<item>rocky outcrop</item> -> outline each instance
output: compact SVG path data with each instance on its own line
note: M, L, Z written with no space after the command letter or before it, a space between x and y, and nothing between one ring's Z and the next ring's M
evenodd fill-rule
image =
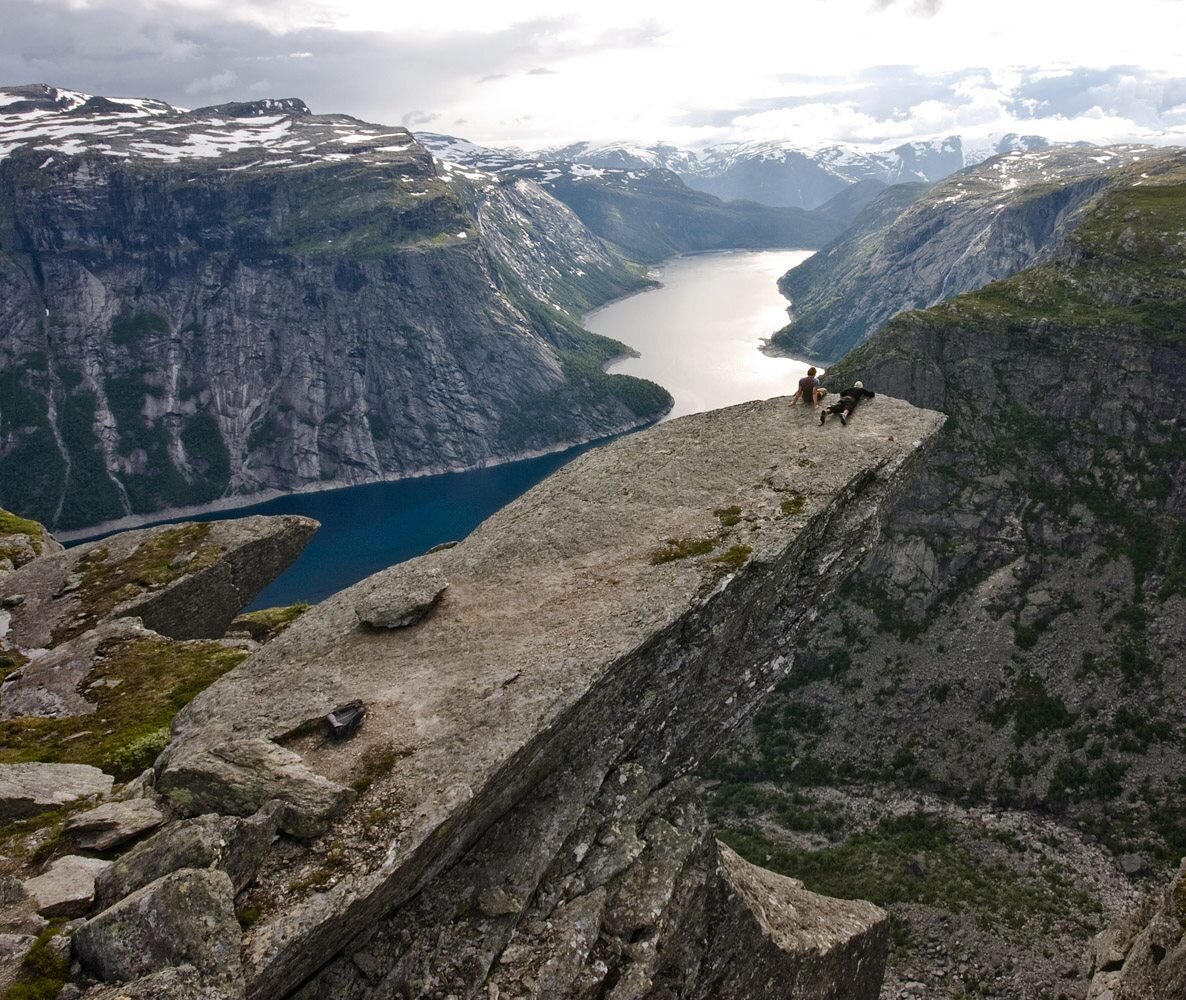
M24 600L10 611L7 643L29 650L52 647L120 618L136 617L152 631L177 639L221 637L234 617L259 591L294 560L318 526L312 519L293 515L274 517L257 516L228 521L163 526L127 532L45 556L0 579L0 597L21 593ZM88 659L87 640L70 655L75 664ZM104 632L94 640L115 637ZM69 660L54 671L69 669Z
M916 184L896 187L884 192L859 215L847 232L779 280L780 292L790 300L791 323L771 338L772 349L822 364L834 363L903 310L927 307L1008 276L1039 261L1062 242L1098 193L1116 183L1130 183L1142 173L1159 173L1172 165L1173 155L1145 147L1057 148L1005 155L963 171L928 189Z
M524 989L574 997L629 981L634 995L714 996L733 986L775 997L792 981L806 998L833 981L838 995L874 997L887 942L884 918L873 906L821 905L789 883L751 871L717 846L689 776L796 662L767 624L776 608L788 609L804 628L878 534L881 510L912 475L943 418L879 396L850 427L835 435L776 400L677 420L587 454L489 520L461 544L383 572L319 605L192 702L174 721L174 741L158 761L155 791L187 811L244 815L269 798L285 836L263 863L240 904L259 914L244 936L245 976L251 997L373 996ZM439 569L450 587L432 615L405 630L367 629L355 615L360 597L400 591L408 574ZM366 703L366 721L353 739L328 742L319 728L325 711L356 698ZM262 782L235 747L293 763ZM297 793L314 778L337 796L308 808Z
M40 763L0 764L0 824L6 824L22 818L57 809L94 797L105 795L112 789L113 779L96 768L88 765Z
M1164 892L1150 896L1122 925L1102 931L1092 942L1090 980L1086 1000L1160 1000L1186 995L1186 861Z
M402 572L397 581L379 590L362 595L354 607L361 623L378 628L402 628L417 623L434 608L448 587L448 581L438 568Z
M331 820L354 799L351 790L319 775L306 766L299 755L265 739L237 738L197 747L185 747L171 751L166 768L159 774L155 787L184 815L216 813L232 816L250 816L272 801L280 802L279 827L297 838L313 838L325 832Z
M0 574L19 567L45 553L61 551L62 545L38 522L19 517L0 507Z
M78 849L87 851L104 852L125 844L160 826L166 819L166 814L149 799L131 799L126 801L109 802L83 813L73 815L66 820L63 830L64 837Z
M96 880L96 907L102 910L171 872L181 869L219 868L229 874L236 894L248 887L271 848L277 829L277 807L269 807L246 819L209 814L173 823L117 858Z
M580 330L574 305L599 303L645 284L639 273L606 248L565 207L527 181L441 169L405 129L371 125L343 116L314 116L296 102L274 102L183 112L149 101L128 110L13 101L13 91L0 91L0 131L15 149L0 162L0 379L0 502L57 530L261 491L323 487L480 466L625 430L649 422L671 405L669 395L651 383L601 373L600 364L623 352L622 346ZM491 238L491 218L514 217L513 231ZM60 152L67 139L79 153Z
M247 655L230 643L169 638L122 614L131 610L174 632L216 632L296 555L317 524L304 518L257 518L234 524L190 524L145 530L66 551L48 543L34 559L1 579L18 587L5 597L0 646L6 675L0 694L5 734L3 759L29 763L0 763L0 825L5 826L5 856L0 861L1 984L19 994L54 995L71 972L72 935L87 915L104 914L76 942L94 973L75 973L74 995L88 984L88 975L135 979L114 995L177 1000L243 1000L238 923L233 912L233 895L251 883L280 829L310 835L312 798L273 800L248 817L184 820L153 787L153 772L145 769L168 741L168 723L181 705ZM278 609L271 622L292 621L299 609ZM306 770L311 786L338 788ZM265 783L268 775L257 765L250 779ZM267 742L271 757L288 752Z

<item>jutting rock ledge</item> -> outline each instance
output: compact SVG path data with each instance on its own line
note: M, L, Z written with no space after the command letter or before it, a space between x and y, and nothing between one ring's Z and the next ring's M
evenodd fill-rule
M181 817L138 846L138 866L157 880L126 882L137 904L120 903L105 881L102 905L117 905L120 927L174 885L153 860L197 814L252 817L253 828L281 834L248 873L240 856L232 879L206 879L204 889L245 912L241 969L194 973L214 995L257 998L508 997L876 997L888 943L885 914L870 904L823 899L793 881L752 866L714 840L693 778L698 768L795 664L792 650L877 536L886 505L906 486L944 417L879 395L846 427L820 427L808 412L772 399L676 420L589 452L487 521L461 544L382 572L319 605L190 703L174 721L173 738L143 790ZM361 624L355 609L405 591L409 574L443 579L449 586L421 622L397 630ZM368 706L365 722L352 740L329 740L318 724L328 710L359 698ZM225 920L213 945L159 948L161 968L225 950ZM87 934L86 966L105 975L101 933Z

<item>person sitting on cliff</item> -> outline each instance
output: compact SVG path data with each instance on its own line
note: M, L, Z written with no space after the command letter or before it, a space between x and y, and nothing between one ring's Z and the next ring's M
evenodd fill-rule
M863 398L874 398L875 393L865 389L862 382L858 380L849 388L842 391L836 403L824 409L820 414L820 424L824 424L828 414L838 414L842 424L846 426L848 415L849 417Z
M798 389L792 397L790 405L794 406L801 400L805 401L810 400L814 411L818 409L818 403L821 396L820 383L816 376L817 368L813 366L808 369L807 375L799 380Z

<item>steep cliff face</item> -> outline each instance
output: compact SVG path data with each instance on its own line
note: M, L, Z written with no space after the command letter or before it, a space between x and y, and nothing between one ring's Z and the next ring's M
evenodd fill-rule
M842 236L781 279L779 289L791 302L791 323L772 337L773 348L825 364L838 360L902 310L926 307L1008 276L1041 259L1044 253L1060 244L1092 199L1109 184L1130 181L1147 168L1155 173L1168 167L1174 155L1142 147L1112 147L1095 149L1061 148L1008 154L961 172L928 190L914 184L893 188L871 203Z
M289 554L313 526L297 518L158 527L39 557L1 580L0 605L13 613L8 641L25 661L0 690L7 731L23 736L0 767L0 806L51 808L52 781L76 783L67 811L4 830L5 926L23 933L43 910L88 918L51 931L55 955L74 951L76 983L108 998L387 998L469 996L875 999L890 937L884 912L869 903L824 898L716 843L694 773L780 679L797 671L786 621L798 636L880 533L883 514L921 466L943 416L880 397L878 426L826 439L813 419L775 399L676 420L589 452L490 519L459 545L386 570L311 609L267 644L168 640L125 616L150 611L164 635L194 635L159 609L177 595L212 586L215 623L242 573L260 543ZM114 710L131 692L167 716L205 686L173 721L170 743L153 768L110 795L111 777L83 764L107 762L125 780L162 747L159 713L149 738L133 740L135 714ZM325 713L358 699L367 714L345 739L326 735ZM47 718L21 718L49 687L63 695ZM28 934L8 943L14 954L45 946Z
M1070 987L1089 932L1125 901L1118 858L1129 853L1128 869L1176 864L1186 852L1186 815L1183 810L1186 601L1182 573L1186 452L1181 417L1186 400L1186 171L1180 154L1104 192L1049 262L924 312L906 312L828 372L832 389L855 379L950 414L932 462L811 640L803 682L784 684L721 770L729 780L716 802L749 857L778 850L781 868L833 892L840 861L866 858L873 900L893 907L922 949L900 959L940 997L995 985L1008 996L1036 997ZM979 969L956 947L930 946L954 926L975 941L966 952L1000 959ZM1064 832L1044 837L1012 808L1056 816ZM874 813L873 801L886 819L846 840L847 818ZM1078 867L1102 845L1111 857L1085 866ZM973 887L976 878L991 878L993 891ZM874 420L859 409L850 425ZM1050 890L1076 884L1085 894Z
M631 428L660 414L669 400L657 386L599 370L622 346L579 330L578 311L643 283L557 202L524 181L501 183L483 174L437 171L429 154L405 131L309 113L299 102L266 102L183 113L167 108L77 102L68 110L24 91L6 91L3 125L9 154L0 164L0 376L0 502L62 528L268 489L288 490L475 466Z

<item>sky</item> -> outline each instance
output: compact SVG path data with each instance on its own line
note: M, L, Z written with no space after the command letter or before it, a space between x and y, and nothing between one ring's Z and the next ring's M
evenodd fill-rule
M372 0L0 0L0 84L42 83L107 96L155 97L186 108L267 97L300 97L317 113L346 113L365 120L460 136L480 143L535 148L579 140L661 141L694 148L721 141L778 139L809 147L841 142L890 146L912 139L1016 131L1057 140L1186 142L1186 0L794 0L705 4L601 0L591 3L533 0L401 4Z

